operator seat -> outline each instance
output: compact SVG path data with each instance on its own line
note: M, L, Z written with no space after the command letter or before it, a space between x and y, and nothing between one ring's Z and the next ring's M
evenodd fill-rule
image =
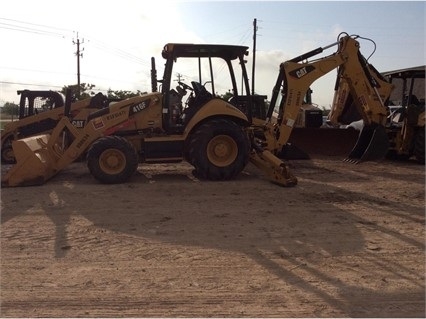
M188 107L183 111L182 118L183 123L186 124L202 106L210 100L214 96L209 92L207 91L205 87L198 82L192 81L191 83L194 90L194 98L189 104L188 102Z

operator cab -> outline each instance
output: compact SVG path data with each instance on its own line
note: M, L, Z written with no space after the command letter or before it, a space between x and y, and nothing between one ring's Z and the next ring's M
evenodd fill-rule
M238 108L250 119L253 108L253 99L249 98L250 92L247 73L244 59L248 54L248 47L231 45L197 44L182 44L170 43L165 45L161 55L166 59L163 79L159 81L161 85L161 91L164 97L163 102L163 126L168 133L181 133L194 115L207 103L213 99L222 99L226 96L226 101Z

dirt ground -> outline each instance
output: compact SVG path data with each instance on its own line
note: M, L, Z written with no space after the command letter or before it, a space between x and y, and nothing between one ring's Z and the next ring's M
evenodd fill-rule
M227 182L199 181L191 175L191 168L186 164L140 166L138 172L129 183L118 185L102 185L96 182L82 163L76 163L42 186L1 189L1 317L425 317L425 168L415 163L386 161L353 165L334 157L322 157L309 160L291 160L288 165L300 181L295 188L283 188L267 181L260 171L250 165L236 180Z

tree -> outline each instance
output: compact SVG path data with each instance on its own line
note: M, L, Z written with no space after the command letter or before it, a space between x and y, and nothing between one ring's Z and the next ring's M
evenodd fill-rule
M18 116L19 114L19 105L10 102L6 102L3 107L2 109L2 113L13 116Z
M128 98L141 95L141 94L145 94L138 90L136 91L138 92L126 91L121 90L115 91L108 89L107 94L107 98L112 99L119 99L119 100Z
M234 95L232 93L228 91L229 92L224 93L226 94L220 95L221 98L227 101Z
M79 89L77 84L65 86L61 89L61 94L62 92L65 96L68 89L71 89L73 97L72 99L73 101L86 99L95 95L96 93L92 91L95 86L94 84L82 83L81 83Z

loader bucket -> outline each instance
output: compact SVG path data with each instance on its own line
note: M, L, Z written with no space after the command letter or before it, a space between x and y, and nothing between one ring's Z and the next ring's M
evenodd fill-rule
M375 125L364 126L359 135L357 142L347 158L346 157L345 161L356 163L364 161L371 161L383 159L386 155L389 149L389 140L384 126L375 124Z
M14 141L12 143L13 150L16 160L16 164L11 167L2 178L2 187L27 186L43 184L46 180L55 174L53 168L54 166L51 157L48 153L46 146L49 139L49 135L45 134Z

